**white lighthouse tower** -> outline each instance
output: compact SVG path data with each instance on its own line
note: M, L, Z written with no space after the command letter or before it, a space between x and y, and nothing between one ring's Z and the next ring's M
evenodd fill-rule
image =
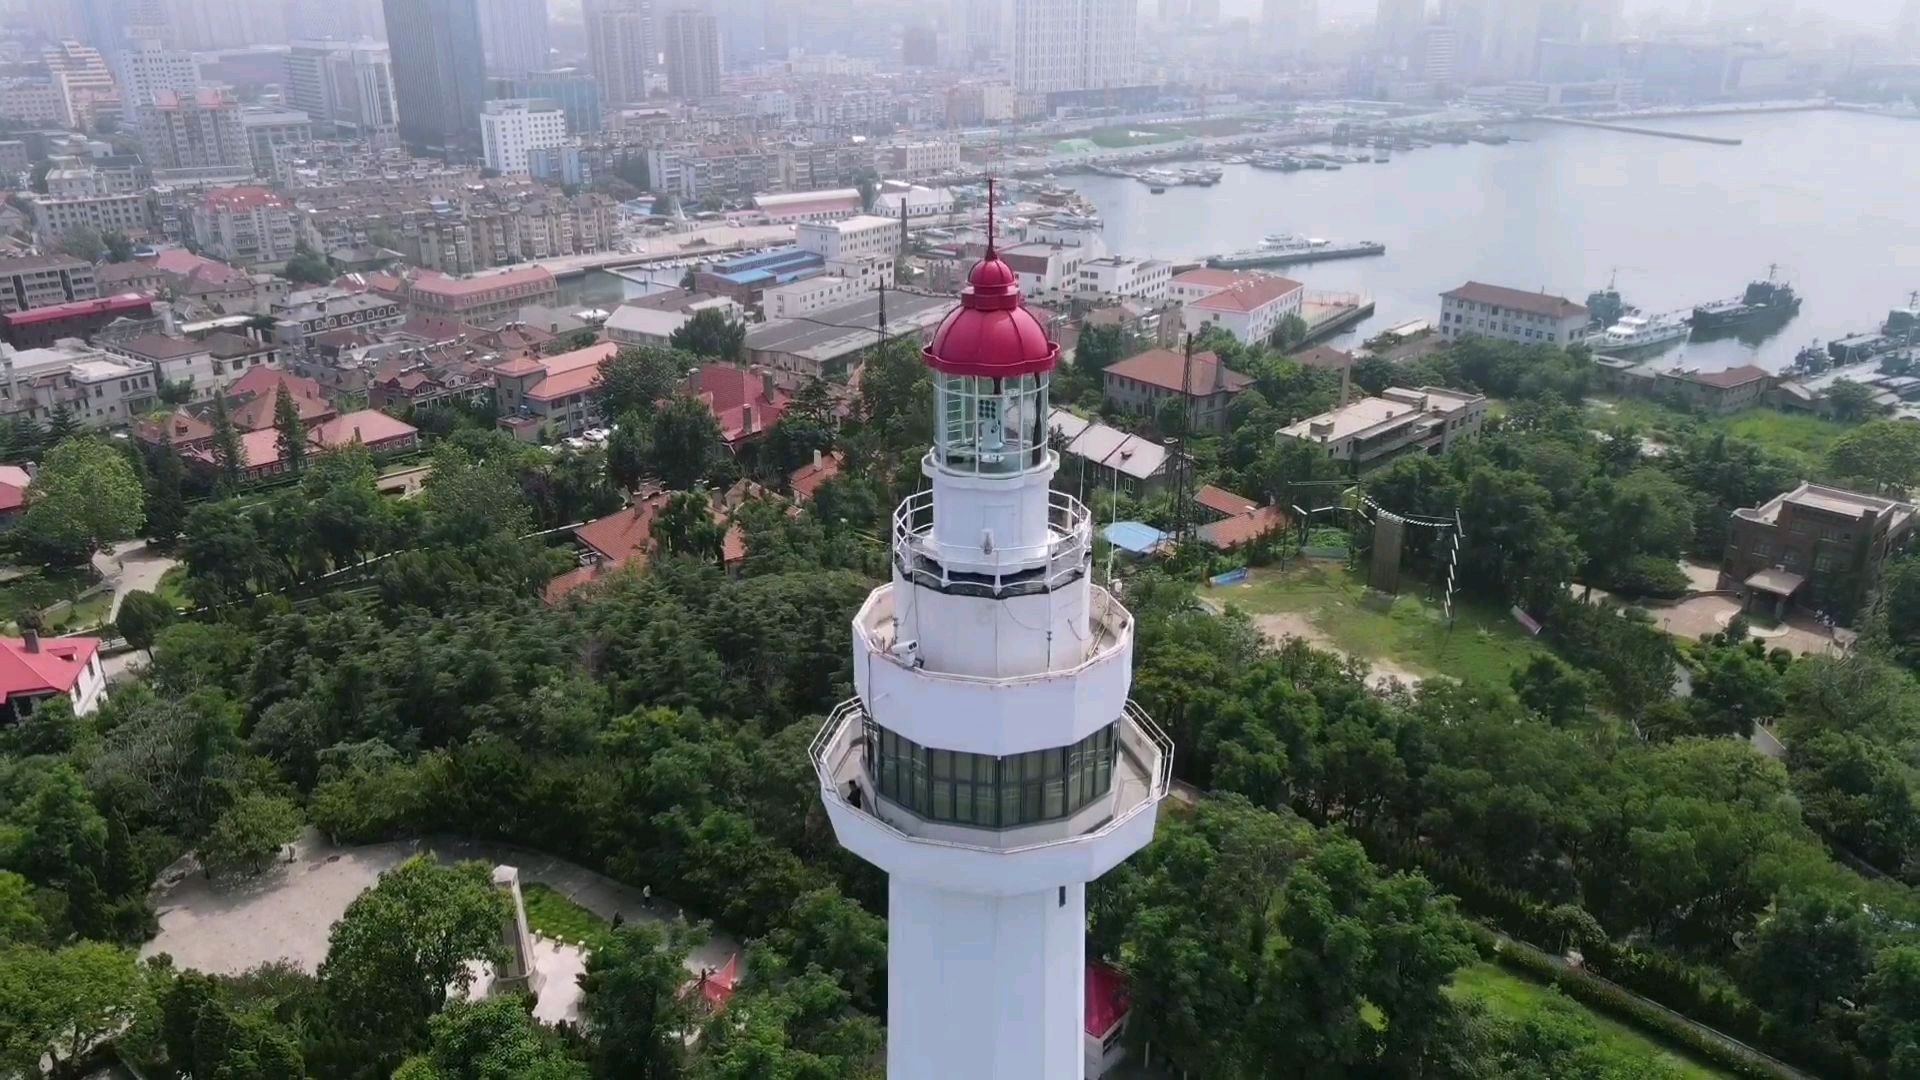
M852 624L857 696L837 708L812 746L823 798L841 845L889 873L888 1076L893 1080L1081 1080L1085 1070L1085 885L1149 842L1169 780L1173 746L1128 698L1134 626L1128 610L1092 579L1092 519L1084 504L1049 489L1059 461L1047 444L1048 385L1060 352L1022 302L1016 276L990 244L963 293L922 354L933 373L935 443L922 464L931 487L898 507L891 531L892 582L871 593Z

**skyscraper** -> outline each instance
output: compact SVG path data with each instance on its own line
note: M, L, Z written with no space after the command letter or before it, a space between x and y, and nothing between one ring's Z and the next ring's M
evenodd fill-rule
M475 0L384 0L384 12L399 119L399 134L405 142L420 147L477 152L479 148L479 114L485 91L481 37Z
M199 85L198 65L189 53L167 49L159 41L144 39L130 42L119 56L119 80L124 110L132 111L151 102L156 91L166 90L181 94L191 94Z
M318 132L362 139L384 149L396 136L398 112L394 92L393 75L387 47L372 42L294 41L287 58L286 101L292 107L308 114Z
M1013 54L1015 88L1023 92L1044 93L1125 87L1133 83L1137 13L1136 0L1014 0Z
M480 25L487 72L513 76L550 68L547 0L479 0Z
M1417 49L1420 32L1426 21L1426 0L1378 0L1375 25L1375 48L1387 56L1404 57L1413 55Z
M894 515L892 582L875 590L852 621L856 696L834 710L811 747L822 799L840 844L888 874L887 1075L894 1080L960 1077L1005 1080L1081 1080L1086 1065L1086 886L1151 840L1175 749L1150 718L1128 701L1134 620L1114 595L1092 583L1093 514L1072 496L1048 490L1060 459L1048 446L1048 393L1059 350L1023 303L1015 273L990 247L922 355L931 375L936 437L922 467L931 489L906 500Z
M715 17L707 12L689 9L668 11L661 21L661 34L669 91L675 97L688 100L710 97L718 93L720 66L720 47Z
M611 108L643 101L646 96L646 73L658 64L648 0L587 0L583 7L589 52L589 68L598 84L602 102Z
M1282 56L1299 57L1309 50L1318 27L1318 6L1315 0L1263 0L1260 25L1262 37L1269 51Z

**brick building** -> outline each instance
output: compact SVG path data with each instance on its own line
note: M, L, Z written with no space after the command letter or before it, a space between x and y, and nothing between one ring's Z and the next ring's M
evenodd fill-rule
M1757 507L1735 509L1730 518L1729 537L1722 568L1722 585L1742 590L1744 608L1751 612L1780 618L1791 608L1831 613L1845 620L1860 610L1890 560L1905 547L1913 532L1915 505L1878 496L1806 483Z

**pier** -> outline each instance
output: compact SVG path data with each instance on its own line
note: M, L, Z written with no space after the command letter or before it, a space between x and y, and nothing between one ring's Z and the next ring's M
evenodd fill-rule
M1677 131L1563 117L1542 115L1532 118L1541 121L1580 127L1728 146L1742 145L1743 139L1713 136Z
M1303 297L1300 314L1307 324L1307 333L1300 343L1300 347L1316 344L1348 328L1375 312L1375 302L1369 294L1310 290Z

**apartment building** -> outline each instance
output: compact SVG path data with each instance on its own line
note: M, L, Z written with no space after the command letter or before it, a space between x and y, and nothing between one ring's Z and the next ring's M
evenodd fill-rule
M1409 452L1440 454L1459 439L1478 431L1484 423L1488 400L1482 395L1428 386L1415 389L1388 387L1380 396L1363 398L1280 429L1279 437L1324 449L1328 458L1348 464L1355 472L1371 469Z
M1190 366L1184 353L1163 349L1155 349L1111 363L1103 374L1103 399L1108 406L1152 421L1167 401L1185 400L1189 429L1218 435L1228 430L1228 412L1232 399L1252 385L1252 378L1230 369L1211 351L1195 352Z
M528 171L529 153L535 150L555 148L564 145L569 138L565 113L556 102L527 99L502 99L484 102L480 116L482 155L487 167L503 175L525 175Z
M1171 264L1163 261L1138 259L1116 256L1108 256L1085 261L1080 265L1077 295L1088 299L1136 300L1155 305L1166 301L1173 276Z
M63 254L25 256L0 260L0 313L14 312L98 297L98 289L94 267L85 261Z
M1782 618L1792 609L1828 613L1847 620L1863 608L1889 562L1906 548L1913 534L1916 506L1903 501L1804 482L1756 508L1735 509L1729 519L1729 536L1721 572L1722 587L1741 589L1745 610L1774 618Z
M118 231L133 236L143 236L151 230L153 204L148 195L139 193L57 197L51 195L27 197L36 236L43 244L54 243L74 229L87 228L103 233Z
M370 42L294 41L287 56L287 106L306 113L319 133L361 139L382 147L397 144L398 115L390 56L385 46Z
M1563 297L1470 281L1464 285L1441 294L1440 332L1444 339L1457 340L1471 335L1529 344L1569 345L1577 342L1589 323L1588 308Z
M873 284L842 276L829 274L765 290L762 296L763 311L767 319L793 319L811 315L822 310L850 303L875 290Z
M17 348L25 349L49 346L64 338L86 339L117 323L121 325L157 324L151 296L134 293L52 305L16 312L0 314L0 339Z
M888 151L889 163L894 174L907 177L920 177L957 169L961 162L960 145L956 142L940 140L907 143L893 146Z
M261 187L243 186L215 189L202 196L192 210L191 231L203 251L214 258L242 266L283 263L294 256L298 236L293 205L281 195Z
M549 431L555 437L572 437L601 421L593 391L601 366L622 347L616 342L605 342L553 356L518 359L492 367L500 427L524 442L536 442Z
M155 90L151 101L135 110L144 156L156 179L198 180L249 176L253 171L253 160L239 104L218 89L204 88L185 95L169 90Z
M1227 331L1237 340L1246 344L1262 344L1271 340L1287 318L1301 313L1305 287L1297 281L1271 274L1258 274L1185 304L1183 308L1184 327L1187 332L1198 335L1215 328Z
M150 367L118 359L77 339L63 339L48 346L18 350L0 346L0 416L23 415L38 424L45 424L53 413L64 406L67 415L87 429L99 430L120 426L155 404L157 389Z
M558 297L557 285L551 273L541 267L527 267L503 272L460 278L422 272L407 282L403 292L404 303L416 314L441 316L481 327L509 319L523 306L555 304Z
M241 124L248 146L254 176L289 180L292 174L284 164L313 142L313 126L309 115L299 110L249 106L241 111Z

